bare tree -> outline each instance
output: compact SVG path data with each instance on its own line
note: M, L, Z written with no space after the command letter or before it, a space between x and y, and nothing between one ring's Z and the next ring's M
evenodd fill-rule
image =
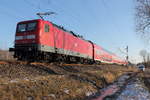
M147 56L148 52L146 50L142 50L140 51L140 55L143 59L143 62L146 63L147 61Z
M150 62L150 53L147 53L147 62Z
M137 4L136 2L136 29L137 33L139 33L142 37L143 38L149 42L150 40L150 0L136 0Z

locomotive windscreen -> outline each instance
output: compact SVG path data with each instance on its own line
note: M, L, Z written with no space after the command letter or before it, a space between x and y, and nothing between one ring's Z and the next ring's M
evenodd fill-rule
M37 23L38 22L31 22L29 23L21 23L17 25L17 32L21 32L32 31L36 29Z

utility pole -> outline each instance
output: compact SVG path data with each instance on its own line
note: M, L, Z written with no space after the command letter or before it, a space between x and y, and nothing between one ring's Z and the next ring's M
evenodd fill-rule
M129 61L128 50L128 46L127 44L126 51L126 60L128 64Z
M123 49L125 50L121 50L119 47L119 51L125 55L126 62L128 63L129 61L129 57L128 53L129 49L128 45Z

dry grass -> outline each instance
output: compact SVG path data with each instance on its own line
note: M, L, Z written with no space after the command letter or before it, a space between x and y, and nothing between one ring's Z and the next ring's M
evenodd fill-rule
M146 70L145 71L138 74L138 77L141 78L141 79L144 83L145 85L148 89L150 92L150 68L146 68Z
M8 84L3 84L1 88L0 87L0 92L1 96L0 97L1 99L8 98L12 100L27 100L28 97L32 97L36 100L40 100L45 97L46 98L48 98L45 100L68 100L71 98L76 98L76 97L80 98L84 99L83 98L87 92L94 92L97 90L89 85L89 84L78 81L71 79L66 76L50 75L52 76L40 77L36 77L35 79L29 80L20 80L12 82L6 83Z
M0 50L0 60L13 60L14 58L13 57L13 53L8 52L10 51L4 50Z
M73 64L64 64L58 65L54 64L42 63L36 63L28 64L20 62L14 63L16 62L10 63L10 62L6 64L0 64L0 96L1 100L54 100L83 100L88 96L93 93L97 92L100 89L107 86L109 84L116 80L119 76L127 72L136 71L136 69L129 67L127 68L122 66L114 65L85 65L77 64L79 65Z

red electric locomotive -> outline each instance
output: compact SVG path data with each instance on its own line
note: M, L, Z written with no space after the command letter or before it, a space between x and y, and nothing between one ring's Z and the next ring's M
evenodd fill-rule
M14 51L14 57L19 59L20 60L35 60L39 61L40 60L53 61L55 60L64 61L71 62L69 61L76 62L83 62L90 63L97 62L114 63L116 62L113 62L114 55L111 54L105 50L101 47L97 45L78 36L71 31L68 31L66 30L62 27L55 24L51 22L40 19L36 19L38 20L32 20L20 22L17 25L15 39L15 44L13 49L10 49L10 51ZM120 64L123 64L126 62L122 60L121 61L118 57L114 56L117 58L118 58L118 63L120 60Z

